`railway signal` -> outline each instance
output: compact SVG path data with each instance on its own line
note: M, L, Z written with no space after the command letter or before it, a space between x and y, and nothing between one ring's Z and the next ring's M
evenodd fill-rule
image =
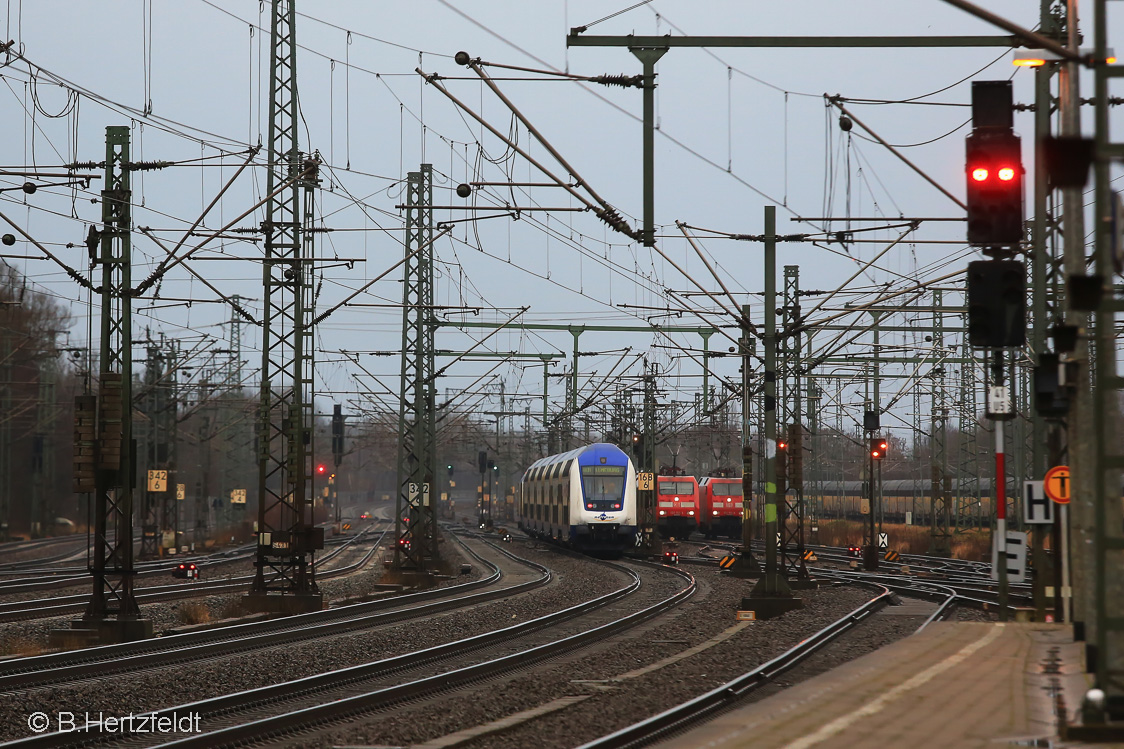
M999 348L1023 346L1026 340L1026 270L1024 262L1013 260L984 260L969 263L967 277L968 326L969 343L974 347Z
M882 460L888 452L888 439L880 437L871 437L869 440L871 458L875 460Z
M1013 132L1013 95L1011 81L975 81L972 86L972 132L966 137L967 237L970 245L987 248L1008 248L1018 245L1024 237L1023 216L1024 169L1021 156L1021 138Z
M331 444L334 463L336 467L340 466L344 452L344 418L342 412L342 406L339 404L334 404L331 425Z

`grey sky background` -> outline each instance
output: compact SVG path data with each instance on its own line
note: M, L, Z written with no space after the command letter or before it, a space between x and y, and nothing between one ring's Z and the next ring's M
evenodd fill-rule
M952 193L961 196L971 79L1014 79L1016 102L1032 103L1033 73L1013 68L1007 48L857 50L773 49L671 50L658 65L657 210L661 248L705 286L718 288L675 227L675 221L728 232L761 233L763 205L777 204L779 232L818 231L822 225L791 221L796 216L949 217L963 212L857 128L847 138L823 94L921 104L847 105L875 131L902 150ZM408 3L337 0L297 5L302 148L318 150L326 163L317 206L323 225L340 230L322 237L319 255L362 261L325 266L318 306L328 308L401 257L402 178L424 160L434 165L436 204L462 203L451 190L462 180L544 181L534 168L476 125L412 71L415 67L449 76L473 76L451 60L458 49L491 62L560 69L583 75L640 73L640 63L624 49L565 48L565 32L628 6L579 0L471 3L424 0ZM20 60L1 68L0 165L52 167L74 160L101 161L106 125L132 124L134 160L174 160L229 156L135 177L135 221L173 242L233 173L241 151L267 133L268 37L269 5L245 0L125 0L110 4L80 0L5 0L5 33L41 71L30 77ZM525 305L524 321L636 323L651 313L618 305L665 306L664 290L693 288L670 264L584 213L533 214L461 225L438 245L437 303L483 308L472 320L502 321ZM587 34L876 35L1004 34L939 0L746 2L659 0L593 26ZM597 191L637 226L641 215L641 92L555 81L501 81L504 91ZM389 306L342 309L319 328L318 374L321 412L334 400L362 401L356 368L337 352L398 349L402 310ZM140 300L134 320L137 339L147 327L195 346L221 348L231 310L181 269L161 283L161 300ZM85 269L85 226L101 216L92 191L0 192L0 208L76 268ZM581 348L606 353L580 359L582 385L610 370L627 345L667 371L668 398L690 399L699 386L699 365L653 335L586 333ZM964 244L902 243L851 285L867 295L886 283L899 287L961 269L975 256ZM798 263L804 289L833 289L884 244L782 245L777 269ZM217 259L261 257L260 242L220 242L191 265L226 293L261 299L261 264ZM734 295L763 289L760 244L706 239L700 243ZM37 286L70 304L77 320L71 344L85 344L88 300L65 274L45 260L9 260ZM476 80L449 80L449 89L559 173L564 172ZM205 223L216 230L265 193L264 153ZM501 332L485 345L498 351L567 353L574 343L570 334ZM540 393L542 367L499 366L507 393ZM987 8L1028 27L1037 26L1037 2L984 2ZM141 234L134 236L135 278L143 278L164 253ZM442 389L467 386L494 364L462 362L441 379ZM561 189L536 189L514 196L521 205L572 206ZM389 305L402 302L397 270L361 301ZM914 238L961 241L963 223L925 223ZM397 389L397 357L366 357L361 364ZM437 348L464 349L481 336L442 328ZM1016 114L1028 170L1033 169L1031 113ZM260 365L257 330L245 327L248 370ZM716 359L712 370L727 380L737 377L735 360ZM884 335L883 343L922 346L919 334ZM697 335L672 335L675 344L698 351ZM655 321L696 326L702 318L686 316ZM754 319L761 321L761 296L749 295ZM1110 45L1123 29L1118 12L1110 27ZM898 235L889 230L861 235L888 242ZM828 307L865 298L857 293L835 298ZM11 254L39 254L21 240ZM903 401L894 429L909 422ZM83 91L76 97L57 84L62 80ZM730 342L715 334L711 348L724 349ZM479 202L511 200L498 191ZM238 225L257 226L261 210ZM468 215L439 211L437 221ZM1091 78L1084 78L1082 95L1091 96ZM494 68L496 77L526 76Z

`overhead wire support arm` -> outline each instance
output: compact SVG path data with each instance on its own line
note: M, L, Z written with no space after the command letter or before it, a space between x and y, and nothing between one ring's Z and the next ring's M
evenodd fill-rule
M194 222L169 254L169 259L164 260L154 271L152 276L161 271L163 267L169 260L174 258L175 253L194 233L212 209L234 183L241 174L249 165L260 150L260 146L255 146L248 151L247 159L243 163L223 186Z
M576 199L592 210L596 210L596 206L588 198L577 191L575 186L580 186L580 182L573 187L567 182L557 177L554 173L484 119L439 83L433 75L427 74L419 68L415 68L415 72L422 77L463 111L475 120L514 151L524 158L546 176L553 180L556 185L564 189ZM623 232L632 237L631 233Z
M491 62L482 60L478 58L470 60L467 53L461 52L454 58L458 64L465 65L471 63L482 66L545 75L572 81L597 83L603 85L642 88L643 84L643 76L631 76L620 74L605 74L594 76L585 76L553 70L532 68ZM439 79L449 79L445 76L438 76Z
M543 146L590 195L601 206L601 210L593 209L605 223L623 233L638 238L614 207L602 198L589 184L534 126L487 75L478 62L470 61L462 61L458 52L457 61L470 67Z
M901 48L932 47L936 48L959 47L1017 47L1021 36L1028 40L1045 39L1031 32L1014 36L747 36L596 35L583 36L578 29L572 29L566 39L567 47L596 47L733 48ZM959 0L945 0L960 5Z
M952 201L967 212L967 205L937 182L894 147L870 128L839 102L838 96L829 96L825 94L825 98L829 103L837 108L865 131L900 160Z
M839 293L856 278L869 268L890 250L904 240L907 236L913 232L916 227L916 225L903 233L868 261L860 266L851 277L844 281L833 291L822 298L805 316L809 316L817 311L827 302Z
M531 307L523 306L512 316L455 358L449 362L439 370L435 371L427 380L427 383L435 381L454 364L459 361L486 341L505 328L525 313Z
M212 233L186 253L169 262L165 261L153 271L147 279L137 286L136 293L140 294L147 290L169 271L185 261L213 240L233 229L234 225L252 213L260 207L268 203L288 188L317 171L318 162L313 162L305 170L288 178L278 187L221 228ZM230 183L222 189L225 191ZM221 191L216 200L222 195Z
M202 275L186 264L183 266L193 276L201 282L209 289L225 301L240 315L249 322L260 327L262 323L257 320L234 299L224 294ZM139 227L140 231L167 253L171 257L174 251L168 248L154 235L149 227Z
M343 300L319 315L313 320L312 325L316 325L341 308L368 289L375 283L406 262L435 243L439 239L451 231L451 227L442 226L432 238L411 252L406 254L393 265L383 272L365 284Z
M739 309L739 303L733 297L728 288L718 275L711 264L704 255L695 240L687 231L684 223L676 221L676 225L682 233L715 280L720 286L735 310ZM736 318L740 323L750 330L756 333L756 328L749 319L742 315L739 311Z
M657 245L653 244L652 247L660 256L670 264L682 275L717 305L733 320L742 320L742 315L729 309L714 293L704 287L680 266L669 256L660 249ZM760 335L750 323L750 330L760 338Z
M41 244L33 238L21 227L0 211L0 217L13 228L18 232L29 242L43 253L50 260L55 263L65 271L69 276L83 287L92 290L96 290L91 282L50 252Z
M529 162L586 206L611 228L633 240L640 238L640 232L636 232L617 211L613 206L600 197L562 157L523 116L499 90L479 67L473 67L481 79L513 113L573 177L577 187L582 187L588 191L593 201L569 186L569 183L561 179L503 134L457 98L437 80L436 74L427 74L419 67L415 67L415 72L423 78L468 115L485 127L509 147Z

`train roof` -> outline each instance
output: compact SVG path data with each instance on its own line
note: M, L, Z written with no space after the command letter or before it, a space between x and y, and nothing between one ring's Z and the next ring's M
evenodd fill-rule
M531 464L527 469L527 472L537 467L557 464L577 459L583 464L587 461L595 461L600 458L613 458L618 459L624 457L627 461L627 455L617 446L610 443L595 443L566 452L544 457Z

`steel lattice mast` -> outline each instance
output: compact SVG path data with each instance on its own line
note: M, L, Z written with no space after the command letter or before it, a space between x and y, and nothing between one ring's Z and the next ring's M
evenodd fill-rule
M131 223L131 192L128 166L130 158L130 129L124 125L106 127L105 189L101 192L102 226L100 233L90 232L101 244L97 264L101 266L100 346L98 396L80 396L76 404L76 442L75 491L93 493L93 523L89 570L93 578L92 594L82 620L74 622L73 634L65 630L52 632L52 644L71 644L75 637L111 642L141 639L151 635L151 621L142 618L134 595L133 500L132 416Z
M312 493L312 392L313 361L311 311L313 291L311 270L312 252L311 233L303 226L302 215L310 219L317 162L305 160L298 147L298 100L296 58L295 0L272 0L270 91L266 219L262 227L265 238L265 258L263 272L264 302L259 422L258 541L255 578L246 602L250 609L287 612L321 608L322 602L314 577L314 552L324 544L309 516Z
M432 490L436 473L434 336L436 325L433 316L433 233L432 168L430 164L421 164L420 171L408 173L403 303L403 323L401 363L396 511L396 538L394 562L396 567L424 571L427 559L436 558L436 523L432 501Z

